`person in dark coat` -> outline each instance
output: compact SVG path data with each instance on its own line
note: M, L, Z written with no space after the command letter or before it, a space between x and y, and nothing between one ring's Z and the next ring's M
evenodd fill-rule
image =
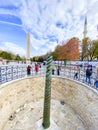
M29 64L27 67L27 75L29 76L31 73L31 66Z
M57 75L60 75L60 71L61 69L59 65L57 68Z
M94 83L94 85L97 89L98 87L98 79L96 79Z
M86 82L89 84L91 84L91 82L90 78L92 74L92 67L90 67L88 66L86 70Z
M74 76L74 79L78 79L78 72L76 72Z

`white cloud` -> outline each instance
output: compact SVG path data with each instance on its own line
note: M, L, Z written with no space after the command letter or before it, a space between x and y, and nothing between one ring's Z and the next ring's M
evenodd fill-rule
M16 44L9 42L4 42L6 43L2 43L0 47L0 49L3 49L1 50L12 52L14 54L19 54L21 56L25 56L25 49L21 47Z
M6 0L1 0L0 5L6 6L7 5L12 5L18 8L15 10L11 10L7 9L7 11L3 9L0 9L0 14L5 13L12 14L19 17L21 19L23 28L26 32L30 31L31 35L31 42L34 53L34 55L36 50L36 54L40 54L47 51L48 51L48 49L54 50L53 49L56 45L56 41L52 42L50 40L49 36L52 35L61 42L62 41L70 38L76 36L80 38L81 39L83 38L83 34L84 24L85 15L87 15L88 21L88 36L94 39L96 38L96 34L98 33L96 28L95 28L98 24L98 0L74 0L76 1L70 0L60 0L57 2L58 0L31 0L33 1L25 0L10 0L4 1ZM58 25L58 26L55 25L59 24ZM36 38L35 36L36 34Z
M13 23L12 23L5 21L0 21L0 23L9 24L10 25L14 25L20 27L21 27L21 25Z

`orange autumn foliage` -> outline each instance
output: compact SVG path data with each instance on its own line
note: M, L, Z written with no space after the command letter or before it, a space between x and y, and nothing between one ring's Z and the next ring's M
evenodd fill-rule
M58 55L58 60L79 60L79 40L77 38L74 38L70 39L67 43L62 45L58 45L56 49L57 49Z

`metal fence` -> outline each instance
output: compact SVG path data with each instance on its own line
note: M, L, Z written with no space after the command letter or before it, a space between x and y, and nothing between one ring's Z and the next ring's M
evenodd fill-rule
M27 76L27 66L25 65L17 65L11 66L12 65L8 66L0 66L0 84L1 84L17 79ZM77 70L76 70L72 68L69 69L65 67L61 67L60 74L61 75L57 75L57 72L55 67L54 75L57 76L65 77L73 79L78 81L89 85L90 86L94 86L94 81L95 83L97 73L93 71L93 73L91 77L91 84L88 84L86 81L86 74L85 70L82 70L78 71L78 75L76 79L74 76L75 74ZM35 68L33 64L31 71L31 75L30 76L40 75L39 76L45 75L46 70L46 66L43 65L40 69L40 66L39 69L38 73L35 72Z
M18 65L10 66L12 65L8 66L0 66L0 84L2 84L13 80L21 78L27 76L27 66L25 65ZM34 66L32 66L31 72L31 76L36 75L44 75L46 70L46 68L45 67L39 68L39 70L37 74L36 74Z
M76 78L75 76L75 72L76 74L77 70L72 69L68 69L64 68L66 69L61 69L60 73L60 77L61 76L73 79L81 82L89 85L90 86L94 86L94 83L96 79L97 75L97 73L93 71L92 74L92 76L90 78L91 83L90 84L86 82L86 70L82 70L78 71L78 74Z

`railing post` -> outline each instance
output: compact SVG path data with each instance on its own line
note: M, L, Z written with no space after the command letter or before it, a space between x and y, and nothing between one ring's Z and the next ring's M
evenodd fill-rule
M12 74L11 75L12 81L13 79L13 67L12 65L11 70Z
M6 83L7 81L7 71L8 69L6 65L6 75L5 73L6 79Z

